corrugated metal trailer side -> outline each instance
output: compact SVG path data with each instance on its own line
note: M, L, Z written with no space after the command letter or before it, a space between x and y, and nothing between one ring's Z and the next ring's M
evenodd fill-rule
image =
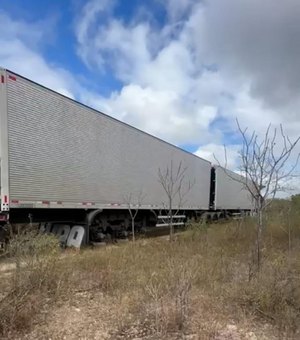
M253 207L252 199L250 194L245 187L243 181L246 179L241 176L233 172L218 166L216 166L215 169L215 184L215 210L251 210Z
M209 209L210 173L211 163L106 115L85 106L9 71L2 70L0 75L5 77L1 88L7 99L7 107L1 109L2 122L7 126L8 135L1 130L2 169L0 182L4 185L0 195L9 197L10 208L120 208L125 207L124 196L129 193L137 194L141 189L146 195L142 208L149 209L161 208L164 195L162 188L158 181L158 168L165 169L172 159L175 165L182 161L187 168L186 176L191 180L195 179L195 183L187 198L184 209ZM8 154L4 149L8 147Z

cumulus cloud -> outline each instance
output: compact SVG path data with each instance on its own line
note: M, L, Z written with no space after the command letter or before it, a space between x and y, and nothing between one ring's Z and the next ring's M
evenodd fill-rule
M277 111L286 108L284 113L295 117L295 108L299 106L299 99L298 92L300 77L300 62L299 58L300 48L300 27L299 23L300 7L300 2L296 0L279 1L269 0L264 1L254 0L241 1L237 0L220 1L210 0L203 6L198 6L198 13L193 15L198 22L194 32L199 54L206 59L218 64L219 68L242 81L249 83L251 96L261 99L265 105ZM296 105L293 109L292 103Z
M118 92L113 93L110 97L95 101L97 107L141 129L174 143L179 144L206 142L220 139L221 134L211 126L218 114L218 108L222 105L224 85L223 81L215 71L204 67L199 68L195 63L192 48L186 38L186 27L179 30L171 28L167 25L160 29L154 28L148 21L125 23L121 19L113 18L105 24L100 20L92 20L90 24L96 34L89 35L87 40L91 43L87 46L81 42L80 35L78 39L79 49L85 56L90 54L91 58L82 58L89 66L96 65L101 73L104 69L113 71L115 76L124 84L123 88ZM103 9L90 9L94 14L88 13L86 5L84 12L87 15L82 18L87 28L88 17L101 17Z
M120 93L113 93L109 99L105 98L90 98L90 103L98 108L115 117L140 128L175 144L192 143L199 138L200 133L202 140L214 138L208 128L210 124L215 118L217 114L215 107L203 106L193 112L193 123L191 123L191 112L187 115L180 111L186 108L182 105L180 98L173 91L161 91L148 87L144 88L138 85L132 84L123 87Z
M214 164L223 166L233 171L238 170L240 145L231 145L226 147L222 145L216 144L206 144L208 145L198 147L200 148L194 153L200 157L206 159L210 161Z
M42 56L38 48L41 42L45 37L42 33L43 24L40 22L30 23L14 20L5 13L0 11L0 21L3 25L1 30L0 43L1 47L0 52L0 66L9 69L20 74L69 97L74 98L76 92L78 92L78 87L76 82L71 74L63 68L49 64Z
M94 40L90 39L91 36L98 35L97 26L95 28L95 23L99 18L104 21L106 17L113 8L115 4L115 0L89 0L83 8L80 14L80 20L76 20L76 35L78 42L78 49L77 51L79 55L87 64L91 64L95 63L100 65L105 61L99 56L95 59L92 52L94 48Z

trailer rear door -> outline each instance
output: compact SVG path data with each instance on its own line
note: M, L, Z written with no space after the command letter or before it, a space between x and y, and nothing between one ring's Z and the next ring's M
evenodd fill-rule
M7 78L6 71L0 68L0 196L1 202L0 211L9 211L9 186L8 163L8 140L7 117L7 91L6 84Z

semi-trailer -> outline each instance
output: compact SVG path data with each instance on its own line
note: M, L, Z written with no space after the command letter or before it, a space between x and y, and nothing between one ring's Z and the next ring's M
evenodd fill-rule
M225 173L216 168L212 177L212 166L210 162L83 104L47 88L9 70L0 69L0 196L1 200L0 217L1 224L21 222L29 218L37 222L48 221L60 221L87 222L86 233L97 218L103 229L112 228L112 221L128 220L128 207L125 197L132 193L132 197L144 192L144 198L139 207L144 224L148 223L147 218L158 216L165 207L166 198L164 190L158 179L158 171L167 169L172 163L175 167L181 165L186 169L185 179L194 182L179 209L189 215L199 216L203 212L222 210L251 210L251 204L241 184L225 177Z

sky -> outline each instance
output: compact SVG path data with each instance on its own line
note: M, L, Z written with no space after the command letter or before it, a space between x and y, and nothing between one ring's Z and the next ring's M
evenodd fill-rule
M228 166L233 169L238 168L238 152L241 147L241 138L237 130L236 117L242 126L263 136L270 122L275 128L282 124L287 134L292 140L299 136L300 126L300 20L300 0L226 0L150 0L146 1L134 0L0 0L0 65L103 112L209 160L215 162L215 158L224 163L224 144L226 145ZM299 180L295 178L293 185L300 190Z

